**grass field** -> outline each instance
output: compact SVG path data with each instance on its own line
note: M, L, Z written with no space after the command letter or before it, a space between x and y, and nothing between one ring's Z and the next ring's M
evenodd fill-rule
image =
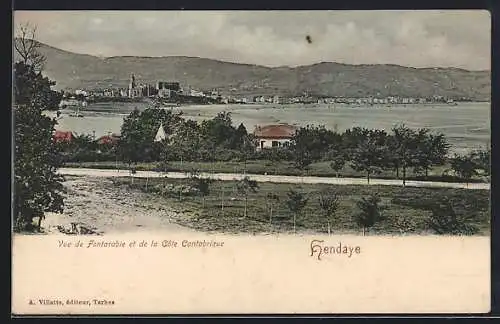
M247 174L289 175L290 176L310 176L333 177L337 176L336 172L329 167L329 162L319 162L311 164L308 170L303 171L295 168L292 162L283 161L279 162L274 162L258 160L243 162L238 161L220 162L185 162L175 161L169 162L167 171L175 171L179 172L190 171L194 169L204 172L227 173L244 173L245 168ZM407 171L407 180L422 180L448 182L465 182L464 180L453 175L448 166L444 166L434 167L429 173L428 177L414 173L410 170ZM112 161L108 162L74 162L66 163L64 167L107 169L129 169L128 165L121 162ZM344 177L363 178L367 175L356 171L347 165L339 172L339 176ZM164 170L158 170L158 162L138 163L136 169L140 171L166 171ZM385 171L379 174L370 176L373 178L390 179L396 179L396 172L389 171ZM473 178L468 182L485 182L489 180L482 178Z
M230 233L285 233L293 231L293 218L285 203L289 189L299 190L307 196L308 202L302 214L297 219L297 232L326 233L328 228L326 219L322 215L319 203L319 191L324 188L334 189L340 197L340 204L332 225L333 233L361 233L353 218L356 201L371 194L378 194L382 200L384 220L373 227L370 233L379 235L424 234L431 233L426 225L426 220L431 214L429 207L439 199L444 197L450 199L461 213L469 214L472 223L480 229L479 235L489 235L490 222L489 209L490 193L487 189L470 191L462 189L432 188L416 188L389 186L371 186L349 185L338 186L328 185L303 185L260 183L257 192L248 194L247 217L244 216L245 198L236 191L236 181L216 181L211 184L209 195L203 199L195 193L188 194L186 190L189 186L187 179L147 179L113 178L115 186L123 186L150 193L156 197L161 196L186 217L178 221L184 225L205 231L212 231ZM274 193L279 197L279 201L268 199L268 193Z

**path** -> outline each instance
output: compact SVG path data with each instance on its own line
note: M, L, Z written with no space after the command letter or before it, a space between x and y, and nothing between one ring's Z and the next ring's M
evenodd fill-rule
M111 179L105 179L98 177L87 176L66 180L63 185L67 191L65 195L65 206L63 214L47 213L45 221L41 224L51 233L58 233L57 225L66 227L73 222L85 225L95 229L99 232L108 233L119 232L119 233L149 230L160 230L170 232L191 232L189 228L179 225L177 221L182 220L183 214L176 211L161 199L155 199L150 195L136 191L132 191L125 187L114 185Z
M382 185L402 186L402 180L388 179L371 179L369 184L365 178L335 178L331 177L297 176L263 175L246 174L251 179L260 182L318 184L351 185ZM132 175L128 170L97 169L81 168L60 168L59 173L63 175L88 176L99 177L123 177ZM410 181L406 180L406 186L413 187L428 187L457 188L481 190L490 190L490 183L472 183L468 184L462 183L440 182L428 181ZM140 178L157 178L166 176L170 178L180 179L189 177L188 173L175 172L137 171L133 176ZM242 179L245 175L230 173L200 173L200 177L208 177L217 180L229 181Z

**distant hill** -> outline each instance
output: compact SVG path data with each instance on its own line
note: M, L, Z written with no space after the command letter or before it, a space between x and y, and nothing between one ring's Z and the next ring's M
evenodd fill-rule
M316 95L357 97L370 96L409 96L414 97L439 95L453 98L468 97L474 100L489 100L491 91L491 79L489 71L470 71L454 68L415 68L392 65L352 65L326 62L293 68L287 67L273 68L255 65L231 63L196 57L132 57L128 56L101 58L96 56L73 53L42 44L41 50L47 57L45 72L47 76L57 82L56 88L63 89L118 87L126 87L131 73L135 73L137 82L154 83L158 80L177 81L201 90L219 88L223 94L246 95L301 95L304 91Z

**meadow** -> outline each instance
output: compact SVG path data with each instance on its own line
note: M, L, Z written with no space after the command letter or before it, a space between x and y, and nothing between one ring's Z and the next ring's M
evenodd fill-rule
M179 224L207 232L242 233L289 233L293 231L293 214L287 206L288 193L290 189L303 193L307 200L307 204L296 220L296 231L308 233L328 233L328 222L319 205L320 191L327 189L336 193L339 198L339 206L330 223L331 234L361 234L360 229L354 219L356 204L361 198L376 194L381 198L380 206L384 218L369 231L369 235L398 235L413 234L420 235L433 234L427 222L432 213L431 208L439 201L443 199L451 202L458 213L479 230L478 235L489 235L490 221L489 205L490 199L490 191L443 188L417 188L393 186L384 186L299 184L258 183L255 192L250 191L246 197L238 190L238 183L234 181L215 181L210 184L208 194L203 197L194 190L189 179L177 179L159 178L153 179L120 177L112 179L114 185L140 191L165 200L184 217L175 221Z

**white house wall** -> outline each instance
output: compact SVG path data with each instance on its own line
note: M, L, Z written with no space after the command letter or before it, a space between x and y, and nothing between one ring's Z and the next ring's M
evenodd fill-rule
M282 147L285 146L290 145L291 141L290 139L277 139L263 138L259 138L258 141L258 145L257 149L270 148L272 148L273 146L273 142L276 142L277 144L278 145L274 147Z

